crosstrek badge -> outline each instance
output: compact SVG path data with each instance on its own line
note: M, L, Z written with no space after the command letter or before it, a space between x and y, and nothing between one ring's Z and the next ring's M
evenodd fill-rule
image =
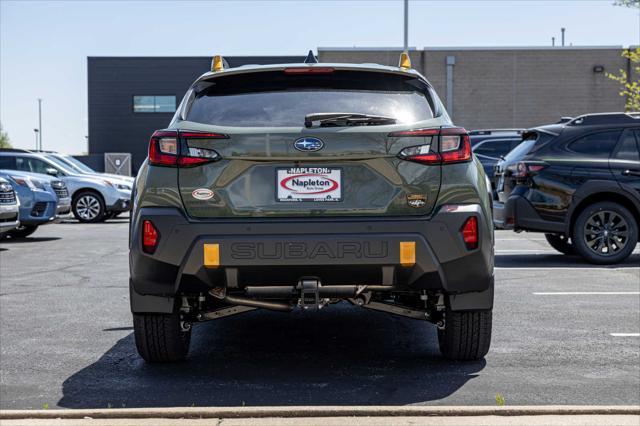
M277 201L314 201L318 202L337 201L341 201L342 196L341 169L336 168L308 167L297 167L285 169L277 169Z
M192 193L193 198L200 200L207 200L211 199L214 195L214 192L206 188L197 188L199 189L195 189Z

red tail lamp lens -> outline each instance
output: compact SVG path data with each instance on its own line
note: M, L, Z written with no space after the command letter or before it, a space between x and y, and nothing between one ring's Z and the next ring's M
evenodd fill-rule
M478 248L479 239L478 230L478 219L474 216L472 216L467 219L462 228L461 231L466 247L470 250Z
M142 244L144 253L152 254L156 250L159 240L159 234L152 222L148 220L143 220L142 240Z

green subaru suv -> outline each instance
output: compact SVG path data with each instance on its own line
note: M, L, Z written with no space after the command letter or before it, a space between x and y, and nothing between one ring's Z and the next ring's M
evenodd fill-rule
M329 309L340 302L432 323L436 326L440 350L445 357L458 360L478 360L488 352L491 336L494 278L494 247L490 189L481 164L473 157L467 131L454 126L429 81L408 66L406 56L399 67L373 65L305 63L224 68L221 57L214 58L212 70L199 77L188 90L168 128L156 131L150 138L148 156L138 173L133 192L133 208L130 229L130 298L137 350L147 362L175 361L186 357L194 324L259 309L281 311Z

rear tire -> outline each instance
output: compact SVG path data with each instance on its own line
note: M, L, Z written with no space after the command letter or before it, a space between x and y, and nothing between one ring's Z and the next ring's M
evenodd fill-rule
M180 317L178 313L171 314L133 314L134 330L135 341L138 353L147 362L151 363L170 362L174 362L182 360L186 357L189 349L191 333L191 329L185 332L181 330Z
M566 255L575 255L576 253L575 249L572 244L567 237L563 235L549 234L545 234L545 237L550 246L559 252Z
M574 223L572 241L576 250L588 263L607 265L621 262L629 257L635 248L638 241L638 225L633 215L622 205L612 202L599 202L588 206L579 214Z
M492 324L492 310L480 311L470 311L456 312L447 310L445 314L445 325L444 329L438 329L438 338L440 350L444 357L453 360L468 361L482 359L488 352L490 347Z
M11 236L13 238L25 238L29 236L34 233L37 229L39 225L22 225L17 228L7 232L7 235Z

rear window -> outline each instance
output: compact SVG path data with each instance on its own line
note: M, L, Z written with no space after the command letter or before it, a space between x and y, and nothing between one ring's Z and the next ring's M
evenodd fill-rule
M510 161L517 160L525 156L538 150L548 142L554 138L555 136L545 133L529 132L525 137L523 141L514 148L506 155L505 160Z
M186 120L200 123L224 126L253 127L300 127L304 125L304 119L307 114L332 112L365 114L392 117L399 123L410 123L434 118L434 104L428 86L422 81L414 77L374 72L350 71L336 71L326 74L285 74L282 70L220 77L201 84L200 90L196 93L187 113Z

